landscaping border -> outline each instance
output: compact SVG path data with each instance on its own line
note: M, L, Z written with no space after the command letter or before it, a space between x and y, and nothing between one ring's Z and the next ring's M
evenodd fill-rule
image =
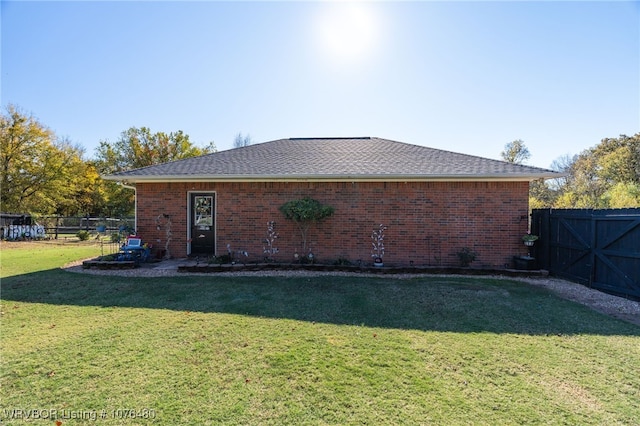
M548 270L526 270L504 269L459 267L401 266L397 267L391 266L380 267L370 266L344 265L314 264L279 263L235 264L195 264L191 265L178 265L177 271L183 273L217 273L267 271L307 271L330 272L343 272L377 274L435 274L474 275L494 275L514 277L548 277Z
M126 269L132 269L136 267L136 261L108 261L92 260L88 260L82 262L83 269L91 269L91 268L111 270Z

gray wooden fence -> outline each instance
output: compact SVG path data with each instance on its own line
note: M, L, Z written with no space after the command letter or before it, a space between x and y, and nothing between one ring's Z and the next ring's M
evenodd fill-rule
M57 239L59 235L70 234L74 234L81 230L85 230L91 232L99 232L104 234L108 234L128 230L133 231L134 218L107 218L85 217L74 217L49 216L45 217L40 217L36 220L44 227L48 237Z
M91 232L105 234L134 232L134 218L105 218L74 216L41 216L33 217L27 214L14 214L0 213L1 238L12 239L24 238L29 239L33 239L50 238L57 239L61 236L75 235L78 231L83 230Z

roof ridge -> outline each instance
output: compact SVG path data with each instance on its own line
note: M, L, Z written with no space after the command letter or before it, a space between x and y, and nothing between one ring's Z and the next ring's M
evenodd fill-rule
M299 140L365 140L372 139L372 137L368 136L364 137L298 137L290 138L288 139L292 141Z

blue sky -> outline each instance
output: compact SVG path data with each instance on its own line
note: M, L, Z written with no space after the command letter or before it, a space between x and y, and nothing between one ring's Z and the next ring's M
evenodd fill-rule
M216 2L128 2L61 2L1 1L1 106L13 103L58 133L83 147L90 158L100 140L115 141L129 126L148 127L153 131L183 130L199 146L214 140L219 150L231 148L236 133L250 134L255 143L289 137L374 136L496 159L506 143L522 138L532 154L529 164L547 168L554 159L566 154L576 154L605 138L640 132L640 2L505 2Z

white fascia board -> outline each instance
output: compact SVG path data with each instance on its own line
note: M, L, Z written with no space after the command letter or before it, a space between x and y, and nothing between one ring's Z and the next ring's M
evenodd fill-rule
M565 174L549 172L536 174L498 174L476 175L355 175L351 176L339 175L298 175L284 176L268 175L264 176L254 175L228 175L224 176L198 175L175 175L153 176L122 176L108 175L102 177L107 180L126 182L130 184L141 183L188 182L401 182L418 181L422 182L439 181L455 182L476 181L525 181L529 182L540 179L551 179L565 176Z

